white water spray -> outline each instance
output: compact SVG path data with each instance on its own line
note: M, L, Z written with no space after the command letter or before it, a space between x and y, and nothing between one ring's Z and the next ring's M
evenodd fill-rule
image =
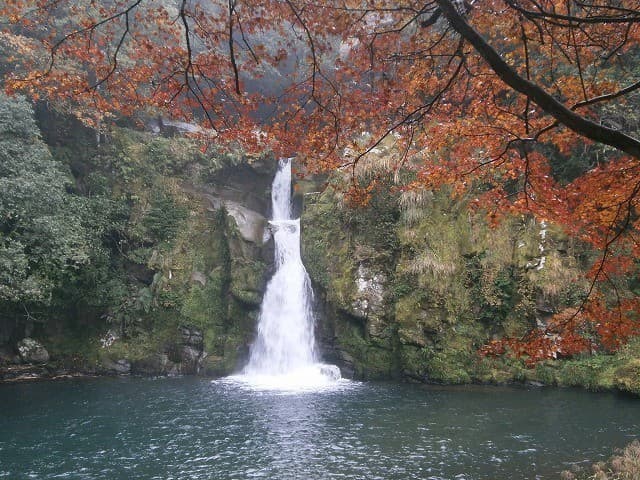
M259 315L256 339L251 349L249 361L243 372L244 379L255 384L276 387L318 386L340 379L340 371L336 366L317 363L314 333L314 318L311 306L313 294L309 277L302 262L300 252L300 219L291 219L291 159L281 159L272 187L272 201L273 219L268 223L274 237L275 251L275 273L268 283Z

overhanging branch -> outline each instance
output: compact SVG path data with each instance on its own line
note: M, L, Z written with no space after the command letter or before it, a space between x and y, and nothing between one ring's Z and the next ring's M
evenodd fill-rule
M563 104L539 86L532 82L520 76L500 55L466 20L456 7L451 0L436 0L437 4L453 29L457 31L480 55L489 65L502 81L515 90L529 98L547 113L554 117L557 121L576 133L597 142L612 146L640 160L640 141L620 131L599 124L580 115Z

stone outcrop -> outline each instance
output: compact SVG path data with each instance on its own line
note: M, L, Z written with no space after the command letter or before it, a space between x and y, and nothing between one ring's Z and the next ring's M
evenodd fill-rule
M408 192L405 198L390 195L388 190L382 188L372 196L369 206L351 209L341 206L342 198L329 191L306 198L303 222L303 259L315 285L319 300L324 302L325 325L320 328L323 349L345 370L360 378L401 377L411 381L458 383L497 378L495 372L480 370L477 352L480 345L500 336L520 336L537 325L544 325L553 314L573 305L586 288L576 280L581 272L570 242L558 228L524 217L506 220L495 229L490 228L483 217L473 215L443 192Z
M36 340L28 337L18 341L17 348L21 360L25 363L33 363L37 364L49 362L49 354L45 347L39 342Z
M229 215L233 218L240 234L243 240L253 243L259 246L263 244L268 238L265 234L265 229L267 224L267 220L264 215L241 204L233 200L225 199L223 191L221 196L216 196L204 192L203 197L208 203L208 207L209 211L214 211L224 207Z
M195 374L199 373L202 367L202 363L207 354L203 350L203 333L198 329L191 326L183 326L179 326L180 340L180 360L179 371L184 374Z
M164 375L173 376L181 374L180 368L180 364L172 361L167 353L155 353L143 358L131 362L131 373L139 375Z
M134 360L122 359L113 360L108 357L108 351L102 361L102 365L107 371L118 374L161 375L182 375L197 374L201 372L204 361L208 356L204 349L204 339L203 332L198 328L187 325L180 325L177 331L175 343L168 345L165 351L157 352Z
M367 331L370 336L375 337L383 336L386 325L384 318L385 312L385 306L384 301L387 278L384 273L370 266L363 262L358 265L354 281L356 287L351 304L351 312L355 315L367 321Z
M122 375L129 374L131 371L131 362L126 359L122 359L112 360L108 358L103 358L102 363L103 367L110 372Z

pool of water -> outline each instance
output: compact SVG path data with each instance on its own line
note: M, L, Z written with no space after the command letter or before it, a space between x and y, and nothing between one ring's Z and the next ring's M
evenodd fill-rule
M383 383L341 383L338 388L298 392L256 390L232 381L212 381L196 378L105 378L0 386L0 478L15 479L242 479L510 479L559 478L558 473L573 463L602 459L640 434L640 400L613 394L593 394L578 390L493 387L440 387Z

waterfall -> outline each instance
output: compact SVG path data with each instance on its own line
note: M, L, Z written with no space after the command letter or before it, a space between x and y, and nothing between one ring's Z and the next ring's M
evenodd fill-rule
M317 363L314 333L314 318L312 307L313 293L310 280L302 261L300 253L300 219L292 219L291 206L291 159L281 159L272 186L272 204L273 218L268 224L273 235L275 250L275 272L267 285L259 314L256 338L251 348L249 361L243 372L245 377L270 377L284 379L289 384L299 381L307 383L314 378L326 381L340 379L339 369L334 366Z

